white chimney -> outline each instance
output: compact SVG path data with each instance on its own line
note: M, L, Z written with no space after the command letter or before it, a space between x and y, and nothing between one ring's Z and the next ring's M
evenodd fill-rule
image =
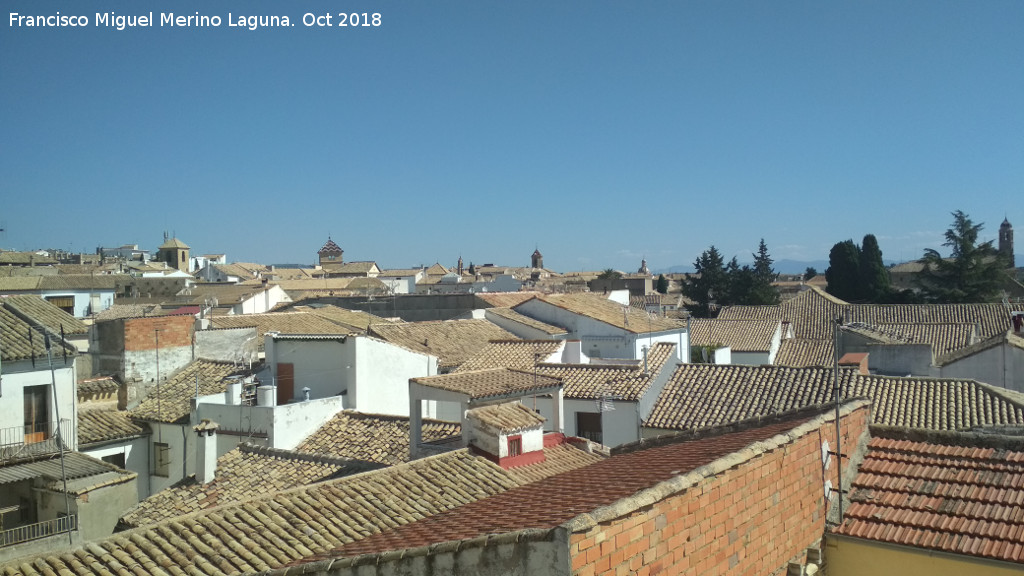
M579 340L568 340L565 344L562 357L563 363L572 364L582 364L582 342Z
M196 448L196 481L203 484L211 482L215 477L217 454L217 442L216 431L220 425L207 419L203 419L194 429L198 436L198 440Z
M268 385L257 387L257 402L258 406L263 406L272 407L276 405L276 386Z
M225 395L225 405L241 405L242 378L233 378L228 380Z

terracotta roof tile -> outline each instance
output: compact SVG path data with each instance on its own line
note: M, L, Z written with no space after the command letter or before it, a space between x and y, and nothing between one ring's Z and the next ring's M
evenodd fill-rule
M343 327L339 324L326 319L318 315L303 311L289 311L258 314L215 316L210 318L210 327L216 329L255 327L257 331L258 350L264 350L264 335L268 332L278 332L282 334L348 334L352 331Z
M391 465L409 461L409 421L408 417L367 414L343 410L299 444L298 451L307 452ZM427 442L461 435L461 423L428 419L423 419L422 439Z
M1024 563L1024 449L1024 441L1014 438L952 433L924 435L895 430L874 431L865 456L852 485L851 504L837 533L872 540L1017 563Z
M129 418L127 412L114 409L96 409L80 409L78 417L78 441L80 445L85 445L113 440L118 440L138 436L144 434L145 430Z
M473 319L387 324L374 324L367 329L369 334L412 351L436 356L439 360L439 365L445 369L453 369L481 350L490 340L515 340L515 336L487 320Z
M476 408L468 412L467 417L478 421L485 426L497 432L504 433L510 433L540 426L546 419L541 415L518 402L507 402L498 404Z
M772 340L781 325L779 320L743 320L701 319L695 318L690 320L690 333L691 345L698 346L708 346L718 344L723 344L730 347L734 352L768 352L771 348Z
M133 419L170 423L181 422L188 417L191 410L191 400L196 394L198 377L198 391L200 395L223 393L226 389L225 378L230 375L248 373L246 368L231 363L215 362L204 360L196 360L191 363L158 386L154 386L150 394L137 406L128 412Z
M471 399L476 400L518 396L561 387L561 379L529 372L498 368L486 370L463 372L410 379L410 382L432 388L465 394Z
M828 367L834 363L834 346L831 340L791 338L781 342L779 351L775 359L775 365L797 368L812 367Z
M122 517L121 521L124 526L138 527L218 506L250 500L272 492L308 485L381 467L379 464L300 452L267 448L243 443L218 458L214 480L205 484L197 482L194 476L184 479L173 486L145 499Z
M88 334L89 328L85 323L58 307L46 301L42 297L35 295L9 295L0 297L0 302L4 306L9 308L16 314L46 328L53 334L60 334L63 326L65 336Z
M537 296L539 300L582 316L586 316L629 332L638 334L642 333L678 330L686 327L685 323L673 319L665 318L629 307L610 300L600 295L589 294L555 294ZM523 313L524 308L520 305L515 307L516 311Z
M685 364L679 366L663 390L644 426L652 428L689 429L718 425L830 402L833 398L833 370L822 368L792 368L777 366L752 366ZM840 369L841 383L846 398L866 397L873 402L872 417L876 424L936 430L964 430L981 427L1024 425L1024 397L974 380L887 377L859 374L850 369Z
M545 323L515 311L511 308L506 308L497 307L493 308L488 308L486 314L493 314L506 320L520 324L543 332L552 336L564 335L569 332L564 328Z
M523 370L532 370L535 364L545 361L554 354L564 345L562 341L552 340L496 340L490 342L478 353L459 366L455 372L460 372L489 369L500 367Z

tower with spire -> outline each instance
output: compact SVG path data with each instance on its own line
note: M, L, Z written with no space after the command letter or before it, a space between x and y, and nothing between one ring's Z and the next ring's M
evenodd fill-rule
M319 260L319 264L321 267L336 266L343 264L343 251L329 236L328 240L318 252Z
M543 268L543 255L539 251L538 247L531 256L531 267L537 269Z
M998 237L998 251L1008 262L1010 267L1016 267L1015 260L1013 240L1013 231L1012 224L1004 216L1004 220L1000 226Z

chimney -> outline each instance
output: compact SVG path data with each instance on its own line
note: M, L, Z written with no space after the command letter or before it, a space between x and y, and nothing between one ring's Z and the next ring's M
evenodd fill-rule
M225 405L241 405L242 378L233 378L228 380L225 395Z
M563 363L572 364L582 364L582 342L579 340L566 340L562 357Z
M212 481L215 477L217 454L217 442L216 431L220 425L207 419L203 419L200 424L193 428L199 437L196 448L196 481L202 484L206 484Z
M856 367L859 373L865 375L869 374L868 361L868 353L848 353L838 360L839 367Z

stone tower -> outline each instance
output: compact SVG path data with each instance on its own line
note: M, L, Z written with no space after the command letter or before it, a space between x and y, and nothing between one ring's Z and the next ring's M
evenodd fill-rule
M1013 229L1011 224L1006 217L1000 226L998 238L998 252L1005 257L1009 263L1010 267L1016 267L1014 252Z
M176 238L169 238L166 232L164 234L164 243L158 247L157 259L162 262L166 263L169 267L174 268L186 273L192 273L189 269L190 265L189 251L191 247Z
M535 249L535 250L531 257L531 268L543 268L543 255L539 251L539 249Z
M646 258L642 259L641 265L637 273L640 274L650 276L651 274L647 264Z
M319 260L319 264L321 267L330 266L336 266L343 263L343 251L329 236L328 240L318 252Z

